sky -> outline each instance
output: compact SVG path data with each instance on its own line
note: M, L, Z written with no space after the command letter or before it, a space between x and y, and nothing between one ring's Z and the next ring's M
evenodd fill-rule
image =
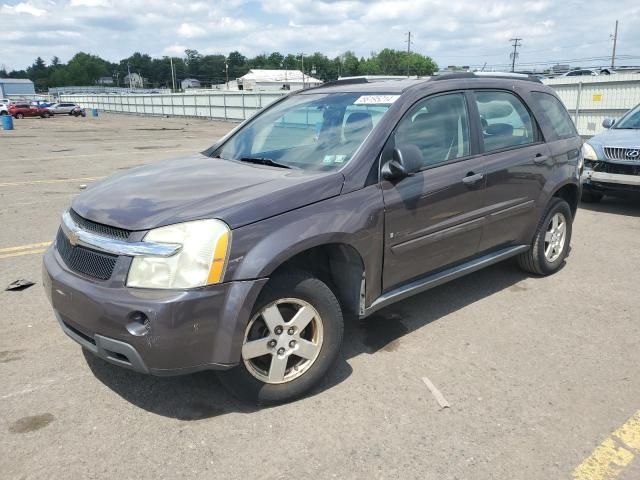
M155 56L182 56L188 47L204 54L227 53L236 49L247 56L279 50L282 54L321 51L332 58L349 49L361 57L384 48L407 49L406 32L412 31L412 50L433 57L441 68L450 65L486 66L497 69L508 64L512 37L522 38L518 63L521 69L541 68L548 62L571 60L574 66L605 66L611 61L594 57L610 57L615 20L619 18L618 64L640 65L640 2L636 0L533 0L511 1L495 0L212 0L174 1L168 0L0 0L0 66L4 65L8 70L26 68L38 55L48 62L55 54L65 63L77 51L92 53L111 61L117 61L137 51Z

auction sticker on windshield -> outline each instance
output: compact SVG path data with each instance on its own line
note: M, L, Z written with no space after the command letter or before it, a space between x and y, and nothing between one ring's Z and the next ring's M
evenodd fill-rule
M368 105L391 104L395 102L401 95L363 95L358 98L354 103L354 105Z

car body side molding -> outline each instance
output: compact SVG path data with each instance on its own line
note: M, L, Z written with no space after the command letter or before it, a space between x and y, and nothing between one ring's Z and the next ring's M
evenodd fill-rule
M419 278L383 294L374 301L369 307L365 308L364 313L359 317L363 318L386 306L414 295L425 291L488 266L519 254L529 249L530 245L517 245L507 247L445 270Z

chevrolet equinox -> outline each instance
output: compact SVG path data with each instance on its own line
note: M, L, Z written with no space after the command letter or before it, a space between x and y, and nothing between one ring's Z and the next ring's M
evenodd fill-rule
M201 154L135 168L95 183L77 196L63 216L56 240L44 255L44 285L62 330L84 348L112 364L154 375L174 375L209 369L218 370L222 383L241 399L262 404L285 402L301 396L319 382L339 355L343 336L343 313L365 317L388 305L512 256L524 270L538 276L557 272L568 254L573 222L581 192L582 141L557 95L532 76L466 73L405 80L348 79L289 94L256 114Z

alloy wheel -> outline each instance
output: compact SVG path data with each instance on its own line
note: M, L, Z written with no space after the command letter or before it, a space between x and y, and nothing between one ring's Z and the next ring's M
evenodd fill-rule
M270 303L253 316L246 329L242 351L242 359L246 368L250 374L262 382L270 384L280 384L289 382L300 377L314 364L322 348L323 336L323 322L316 309L306 301L295 298L283 298Z
M546 259L551 263L557 260L561 256L564 249L566 238L567 225L565 216L561 213L557 211L552 217L547 227L545 235L544 251Z

